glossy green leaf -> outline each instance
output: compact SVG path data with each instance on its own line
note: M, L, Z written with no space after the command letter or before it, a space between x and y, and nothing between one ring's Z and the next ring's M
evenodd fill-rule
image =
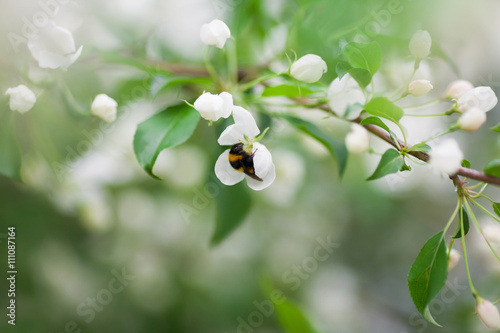
M429 304L444 286L446 282L448 263L446 249L443 232L441 231L429 239L424 245L413 264L408 275L408 284L410 293L413 301L417 309L425 319L435 325L439 326L432 316L429 309Z
M150 88L150 93L152 97L155 97L161 92L167 88L172 86L184 84L207 84L211 82L210 78L196 77L174 76L167 75L163 74L157 74L152 77Z
M421 143L413 146L408 150L411 151L416 151L429 153L431 151L431 147L430 146L426 144Z
M282 85L266 87L262 93L262 97L281 96L291 97L300 96L304 96L313 93L313 91L305 87L302 87L296 84L295 85L291 84L284 84Z
M229 236L241 224L251 208L251 197L245 180L233 186L225 186L221 187L220 191L216 197L217 214L216 221L216 226L211 241L211 245L217 245Z
M384 97L376 97L371 100L365 105L365 111L375 116L381 117L389 120L397 124L402 117L404 113L402 109L386 98Z
M485 173L491 176L498 177L500 177L500 159L496 159L487 163L483 170Z
M372 79L372 75L368 70L360 68L353 68L348 70L348 72L354 80L356 80L358 84L362 87L366 87L370 83Z
M325 146L333 157L336 159L339 169L339 174L342 175L345 169L348 154L344 143L327 134L322 130L314 124L296 117L289 115L281 115L281 117L287 121L293 126L312 137Z
M400 171L404 164L403 158L397 150L393 149L388 149L383 155L375 171L367 180L374 180L393 173Z
M160 152L164 149L174 147L184 142L191 137L196 127L200 117L199 112L184 103L173 107L169 107L165 110L158 113L138 125L134 138L134 149L138 162L148 174L155 178L157 178L152 171L156 160Z
M15 116L14 111L8 111L8 114L1 117L0 122L0 174L17 180L20 180L20 171L22 160L22 156L15 133L12 119L10 118Z
M381 65L382 54L380 46L377 42L364 43L350 42L346 46L343 53L350 65L354 68L359 68L367 70L372 76L378 71Z
M344 62L338 62L336 66L336 70L337 76L338 76L340 80L344 75L348 73L349 69L352 68L350 65Z
M465 209L462 207L460 212L456 230L454 236L451 237L454 238L460 238L462 237L461 226L460 215L461 213L463 217L464 235L467 235L470 226L469 225L469 218L467 213Z
M389 133L391 132L389 128L380 118L373 116L369 116L361 121L360 123L361 125L365 125L369 124L378 126L385 130Z
M496 203L495 201L492 206L494 211L496 215L500 217L500 203Z
M463 168L464 167L467 168L471 168L471 164L469 160L464 159L461 164Z

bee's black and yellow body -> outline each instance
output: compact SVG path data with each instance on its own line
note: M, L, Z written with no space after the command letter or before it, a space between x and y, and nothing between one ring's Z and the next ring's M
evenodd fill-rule
M243 143L239 143L233 145L230 150L228 158L231 166L236 170L244 173L254 179L259 181L263 180L255 174L253 159L255 153L251 154L244 150Z

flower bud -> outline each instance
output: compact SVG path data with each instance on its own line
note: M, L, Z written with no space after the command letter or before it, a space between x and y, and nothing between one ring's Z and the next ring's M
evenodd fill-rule
M432 43L430 34L424 30L419 30L414 33L409 43L409 48L410 52L415 59L421 60L427 57L430 53L431 45Z
M452 100L456 100L458 99L466 93L474 88L474 87L471 82L470 82L466 80L455 80L449 84L446 90L446 95L444 96L448 99Z
M458 120L458 124L461 129L472 132L477 130L485 123L487 118L486 113L482 110L476 107L472 107L463 113Z
M95 97L92 103L91 108L91 113L109 123L114 121L116 119L117 109L117 105L118 105L116 101L105 94L100 94Z
M36 97L34 93L29 88L24 85L20 85L13 88L6 89L8 90L4 93L10 97L9 104L11 110L21 112L19 113L24 113L30 110L34 105L36 101Z
M418 97L427 94L429 91L433 89L433 87L429 80L414 80L409 84L408 89L408 93L416 97Z
M312 54L307 54L296 61L292 64L290 73L292 77L300 81L308 83L313 83L319 80L322 76L327 70L327 66L324 60L320 57L316 55Z
M464 157L463 153L460 148L457 142L453 139L444 139L439 146L433 147L430 153L430 164L439 170L444 172L450 176L454 175L458 171L461 166L462 161Z
M457 101L456 110L461 113L473 107L477 107L485 112L489 111L495 107L498 101L498 100L493 90L490 87L483 86L477 87L469 91L460 97Z
M370 138L369 133L364 127L358 124L353 123L351 126L351 131L346 135L345 140L346 147L349 152L353 154L357 154L365 152L369 149Z
M496 306L489 301L479 296L476 296L476 311L479 318L488 329L500 329L500 315L498 310Z
M227 92L223 92L219 95L215 95L208 92L204 92L194 103L194 108L200 113L203 118L207 120L216 121L221 118L227 118L231 115L233 108L233 98L231 94Z
M483 234L484 236L489 242L494 243L498 245L500 245L500 226L496 226L491 225L493 226L488 226L483 229Z
M209 23L202 26L200 32L200 37L203 43L207 45L214 45L219 48L223 48L226 41L231 35L230 31L227 25L223 21L215 19Z
M451 249L448 261L448 271L449 271L454 268L460 259L461 257L460 253L456 250L455 249Z

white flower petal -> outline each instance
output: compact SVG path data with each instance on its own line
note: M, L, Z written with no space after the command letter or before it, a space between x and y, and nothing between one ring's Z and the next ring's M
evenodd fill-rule
M257 136L260 132L254 118L248 111L241 107L235 106L233 110L233 117L235 121L235 124L229 126L223 131L218 140L219 145L232 145L245 140L244 137L245 135L250 138Z
M331 109L338 113L342 117L350 116L348 118L357 117L365 104L365 97L358 83L349 74L345 74L341 79L337 78L332 82L328 90L328 103Z
M231 94L227 92L223 92L219 94L219 96L223 101L223 106L221 112L221 117L224 118L228 118L231 114L233 110L234 107L233 102L233 98Z
M481 87L477 87L467 92L461 97L458 99L457 104L458 105L457 109L459 112L463 112L473 107L476 107L486 112L487 112L494 108L498 101L497 97L494 92L490 87L482 86Z
M245 178L245 176L243 172L236 171L230 164L228 157L230 149L228 149L222 153L217 160L215 164L215 173L217 177L223 184L228 185L233 185L239 182Z
M461 166L462 161L464 157L463 153L460 148L457 142L453 139L445 139L437 146L432 148L430 155L430 164L439 170L444 172L450 176L454 175L458 171Z
M91 106L91 113L99 117L107 122L112 122L116 119L117 109L118 105L116 101L105 94L98 94L95 98Z
M353 123L351 126L351 131L346 135L345 140L345 144L348 151L353 154L359 154L365 152L369 149L370 140L370 136L368 131L362 126L358 124Z
M417 30L412 37L409 44L409 50L413 57L420 60L426 58L430 53L431 46L432 42L430 34L424 30Z
M486 112L476 107L472 107L467 110L462 114L458 120L458 124L461 129L472 132L477 130L486 122L487 118Z
M245 176L247 183L248 186L252 189L256 191L259 191L264 189L271 185L274 181L276 176L276 173L274 164L272 164L271 168L268 172L265 177L261 178L264 181L258 181L250 177L246 176Z

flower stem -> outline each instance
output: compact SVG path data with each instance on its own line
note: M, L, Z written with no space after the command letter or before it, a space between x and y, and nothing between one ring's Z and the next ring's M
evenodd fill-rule
M245 92L245 91L250 89L256 85L267 80L281 76L286 75L286 73L275 73L269 75L263 76L247 83L240 86L240 89L239 87L240 92Z
M467 255L465 240L465 235L463 235L464 226L463 219L463 214L461 214L460 222L461 224L462 235L461 240L463 253L464 255L464 259L466 270L471 291L474 296L479 294L478 293L473 284L471 277L470 272ZM467 203L467 200L465 200L465 204L467 208L468 213L469 211L469 207ZM462 197L461 196L459 200L460 206L462 203Z
M500 222L500 218L497 216L496 216L489 211L483 206L479 204L476 200L471 199L472 202L478 207L489 215L494 219L499 222ZM484 196L481 196L491 201L492 202L488 197Z
M465 203L468 213L471 217L475 225L481 234L492 252L497 259L499 262L500 260L500 258L493 247L491 245L487 238L485 237L481 227L480 226L470 206L466 200Z

